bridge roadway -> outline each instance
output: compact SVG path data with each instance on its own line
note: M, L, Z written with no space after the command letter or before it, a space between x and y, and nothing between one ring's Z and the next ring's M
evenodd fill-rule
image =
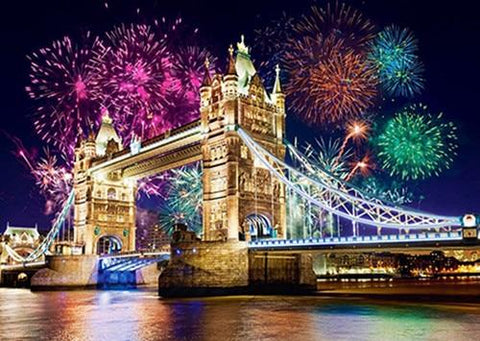
M9 271L13 271L20 272L26 270L37 270L41 268L45 267L46 263L45 261L40 261L36 262L30 262L15 264L5 264L0 266L0 270L5 272Z
M268 239L251 241L248 246L250 250L255 251L317 251L340 252L354 252L363 251L367 252L380 251L387 251L428 250L432 251L436 249L446 250L447 249L463 249L478 248L480 245L480 239L464 239L462 235L462 231L453 231L455 232L425 233L394 235L343 237L294 239Z
M99 261L99 271L117 272L135 271L141 268L160 261L168 260L170 257L170 250L162 250L156 251L150 251L140 252L138 251L129 253L111 254L101 255Z

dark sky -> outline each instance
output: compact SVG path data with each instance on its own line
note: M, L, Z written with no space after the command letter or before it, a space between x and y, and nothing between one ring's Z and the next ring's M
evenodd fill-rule
M0 169L2 181L0 185L0 232L8 221L16 225L33 225L36 221L43 227L48 225L48 218L43 215L43 202L26 170L13 156L14 146L6 136L18 136L29 146L41 146L33 133L31 116L33 112L33 104L26 96L24 88L27 83L28 67L26 54L48 44L53 40L88 29L100 33L121 22L141 22L148 18L181 16L191 25L198 27L202 36L215 53L224 53L229 44L238 41L239 34L244 33L248 38L254 28L285 10L289 14L293 15L306 10L312 2L299 0L293 1L270 0L214 1L161 1L109 0L109 10L105 9L102 0L61 0L23 1L2 1L0 12L0 41L3 47L0 56L1 73L0 96L2 105L0 115ZM445 1L423 0L377 0L347 1L380 26L394 23L411 28L419 38L420 54L426 68L426 89L420 99L434 110L441 111L459 126L460 145L454 166L439 177L422 183L420 188L427 196L419 208L442 214L460 214L471 211L480 212L480 146L479 119L480 39L480 21L474 0ZM302 135L317 136L319 132L305 127L289 118L288 136ZM140 17L136 13L136 8L140 8Z

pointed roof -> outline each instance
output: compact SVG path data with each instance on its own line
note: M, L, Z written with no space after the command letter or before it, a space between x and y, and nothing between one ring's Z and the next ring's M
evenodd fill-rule
M275 94L282 94L281 84L280 77L280 68L278 64L277 64L275 68L276 76L272 93Z
M39 235L38 228L37 226L33 227L18 227L7 225L7 227L3 235L7 235L11 236L15 235L19 237L23 235L25 235L29 236L34 239L38 239Z
M93 130L93 126L92 128L91 126L89 132L87 136L86 142L94 142L95 140L95 135Z
M212 84L212 80L210 76L209 66L210 64L208 57L207 57L204 64L205 68L205 71L203 80L201 86L209 86Z
M229 54L229 58L228 65L226 73L226 75L236 75L235 63L235 59L233 55L234 51L233 47L234 46L230 45L228 50Z
M104 109L102 118L102 122L100 128L98 132L95 140L96 144L96 153L99 157L105 155L106 148L109 141L113 139L114 141L118 143L120 149L122 149L122 144L121 140L113 126L113 121L109 114L107 109Z

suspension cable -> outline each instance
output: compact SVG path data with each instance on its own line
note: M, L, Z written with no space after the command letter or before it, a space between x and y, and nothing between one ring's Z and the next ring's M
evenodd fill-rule
M389 227L397 229L409 225L410 228L418 228L422 229L426 228L439 227L454 225L459 226L459 220L455 217L448 217L426 214L413 213L402 209L389 207L375 202L367 201L363 198L359 198L327 185L316 180L300 172L281 161L253 140L240 128L238 131L240 137L249 148L270 171L274 175L290 188L312 203L338 216L364 224L371 226L377 226L380 224L385 227ZM274 161L282 168L289 171L310 182L316 186L336 195L346 201L346 204L350 204L355 201L356 202L374 208L379 207L382 211L388 213L388 217L373 217L371 213L366 210L360 214L354 215L339 210L338 207L331 207L315 198L298 187L286 178L281 172L271 165L265 156ZM405 215L405 222L400 220L398 213ZM415 223L415 219L420 220L430 219L435 221L421 221ZM389 217L392 221L381 222L382 218L387 221ZM370 219L364 218L366 214ZM413 219L413 223L408 221ZM398 214L394 215L392 211Z

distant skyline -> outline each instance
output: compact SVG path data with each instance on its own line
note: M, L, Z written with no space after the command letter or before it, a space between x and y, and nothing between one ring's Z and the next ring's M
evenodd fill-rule
M107 30L120 23L142 22L155 17L181 17L191 26L198 28L207 45L223 64L226 58L228 45L238 41L241 34L245 34L247 45L251 44L254 28L282 13L297 14L309 8L311 1L247 1L237 2L209 1L180 1L164 3L160 1L110 1L90 0L74 2L47 0L41 2L31 1L2 4L2 16L0 32L3 49L0 59L3 69L0 95L2 106L0 117L0 163L1 167L0 202L0 232L4 229L8 220L12 226L34 226L36 222L41 229L47 229L51 218L44 215L44 203L29 173L13 154L15 149L10 137L19 137L27 147L40 149L44 146L35 135L32 125L33 106L24 89L28 82L29 66L26 55L66 35L74 35L89 29L97 33ZM360 10L380 26L393 23L411 28L419 40L420 56L425 65L426 88L416 102L427 103L434 112L444 112L446 118L457 124L459 133L459 149L452 168L444 172L440 176L421 182L420 188L425 198L416 208L444 215L459 215L469 212L480 213L480 199L476 198L480 190L480 144L478 99L480 72L479 62L480 58L480 24L474 2L464 0L455 2L417 1L412 0L389 2L379 0L345 1ZM290 140L297 136L302 139L312 140L324 132L306 126L289 113L287 127L287 135ZM251 56L255 59L255 48ZM316 1L321 6L324 1Z

